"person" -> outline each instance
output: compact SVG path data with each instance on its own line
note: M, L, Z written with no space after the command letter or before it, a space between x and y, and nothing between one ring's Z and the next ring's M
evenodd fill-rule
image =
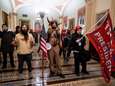
M16 29L15 34L18 34L19 33L21 29L20 26L16 26Z
M30 29L29 33L31 33L34 38L36 45L38 42L38 33L33 31L33 29Z
M61 55L61 50L63 52L64 62L65 63L67 63L69 60L69 55L71 52L69 47L70 43L71 39L70 41L71 37L70 32L69 30L62 30L62 35L61 39L62 43L62 48L59 49L61 49L60 52L60 57ZM64 32L63 33L63 31L64 31Z
M58 75L63 78L65 78L65 77L62 73L60 62L59 49L59 35L57 31L58 26L56 21L51 21L50 24L50 28L48 32L48 41L51 45L52 46L50 50L49 49L48 54L50 65L49 64L50 67L50 76Z
M71 52L71 46L70 48L71 44L71 35L69 29L67 32L67 35L65 39L64 38L65 44L64 42L65 46L66 58L66 62L70 61L69 60L69 59Z
M9 54L10 59L10 63L12 67L15 67L14 62L13 51L14 53L14 46L12 44L13 39L14 41L15 36L14 32L10 31L8 31L8 28L6 24L3 24L2 26L2 30L4 30L0 33L1 43L1 50L3 57L3 66L2 67L3 69L7 67L7 54Z
M67 35L67 30L66 29L62 29L61 34L61 39L62 47L61 45L59 53L60 57L62 53L63 54L64 62L65 64L66 62L66 49L67 41L65 39Z
M21 32L17 34L16 35L14 43L13 43L17 48L18 63L18 65L19 73L22 74L23 72L23 65L25 60L27 64L30 77L31 79L32 77L32 71L31 73L32 69L31 61L32 59L32 55L33 49L32 49L34 45L34 40L32 34L31 34L27 31L30 29L26 26L28 25L22 25L21 28Z
M80 74L80 63L82 67L81 73L82 71L82 74L89 74L89 72L87 70L87 66L86 61L87 63L86 58L84 54L85 51L84 46L86 45L86 41L85 37L83 37L82 33L81 35L82 28L80 26L76 26L75 33L72 34L71 44L72 42L71 46L72 44L72 49L74 53L74 61L75 65L74 63L75 67L75 72L78 77Z

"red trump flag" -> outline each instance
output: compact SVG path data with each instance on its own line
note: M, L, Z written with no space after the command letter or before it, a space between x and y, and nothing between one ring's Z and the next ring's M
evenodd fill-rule
M103 76L106 82L109 83L111 79L111 56L112 58L111 53L111 34L112 24L111 19L109 13L108 13L106 17L103 21L99 26L95 27L95 30L93 32L86 34L88 38L93 45L96 49L98 53L100 58L100 62Z

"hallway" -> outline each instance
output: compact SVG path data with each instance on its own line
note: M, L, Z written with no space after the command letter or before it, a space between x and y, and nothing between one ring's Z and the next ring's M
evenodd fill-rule
M65 64L63 63L63 59L61 56L62 60L61 58L63 73L64 74L66 78L60 78L59 76L49 77L49 71L48 64L49 63L43 62L47 64L44 64L44 80L45 86L106 86L106 85L108 86L104 81L102 77L101 76L101 72L99 63L96 61L92 60L89 62L88 63L88 70L90 73L90 75L86 75L76 76L74 72L74 66L73 57L71 57L68 63L69 64ZM32 65L33 69L32 70L32 74L33 78L31 79L29 79L26 65L24 65L24 67L23 78L19 76L18 70L16 65L16 68L11 68L8 64L8 68L0 71L0 86L43 86L42 83L42 58L38 56L37 52L34 52L33 54ZM112 83L112 85L110 86L114 86L115 85L115 81L113 78ZM15 63L17 66L17 58L15 54ZM37 47L36 49L36 46L34 50L36 51Z
M16 68L11 68L8 64L8 68L6 69L1 70L0 77L0 86L42 86L42 62L41 60L42 58L38 56L37 52L35 52L33 54L32 65L33 69L32 72L33 78L31 79L28 78L28 74L26 65L24 65L24 69L23 78L19 76L17 66L17 57L15 57L15 60ZM48 64L49 63L43 62L47 64L44 64L44 82L48 85L54 86L53 84L65 82L76 81L76 83L78 79L78 83L79 82L83 80L87 80L86 81L89 79L97 78L97 79L99 78L100 80L101 75L100 66L97 61L91 60L88 64L88 69L90 73L90 75L85 75L79 76L79 77L74 74L74 66L73 57L71 57L71 58L68 63L69 64L64 64L62 58L61 61L62 65L63 73L64 74L66 78L61 78L57 76L53 77L49 77L49 71ZM82 86L82 85L83 84L79 85ZM36 51L36 47L35 50Z
M0 86L115 86L115 78L111 77L110 72L113 67L113 73L115 73L115 49L114 45L115 39L114 40L115 26L115 0L0 0ZM19 46L16 39L17 35L17 25L19 28L18 34L21 34L20 39L21 40L20 45L22 45L21 55L27 57L24 55L30 55L32 52L32 78L30 78L28 69L26 64L24 62L24 69L23 74L19 74L18 67L19 60L17 56L21 53L19 51L17 54L16 50ZM13 32L13 38L9 44L5 46L6 51L10 49L8 45L10 45L15 48L14 53L14 60L15 66L14 68L10 66L10 60L8 57L7 68L4 67L5 62L3 57L7 54L2 55L3 50L1 49L3 42L2 42L4 38L6 45L9 39L7 35L3 36L5 30L9 32ZM80 76L77 76L77 72L75 70L75 62L77 63L74 57L73 52L76 58L79 53L83 56L83 55L82 51L89 51L91 59L87 64L87 70L85 62L84 65L85 73L88 72L91 74L87 75L80 71ZM60 66L61 61L62 72L66 78L58 76L62 73L61 72L57 67L56 71L51 72L50 70L52 65L50 65L51 58L48 58L48 62L38 55L38 50L41 40L42 36L44 40L42 43L45 43L41 46L46 50L45 54L54 59L55 67ZM66 55L66 59L62 54L60 58L56 59L59 56L58 49L66 50L70 53L71 52L70 57ZM108 85L105 81L105 79L111 79L112 80ZM32 51L28 53L23 53L23 48L27 51ZM53 53L49 55L49 51L53 48ZM54 73L52 72L57 72L53 75L54 76L50 77L50 73ZM78 63L83 65L83 63L79 60ZM4 28L1 26L5 24L7 26ZM56 38L51 44L52 38ZM34 51L31 50L34 45ZM74 35L78 36L78 40L76 36L75 38ZM57 49L53 47L58 46ZM66 38L69 40L65 41L65 39ZM31 34L30 38L28 34ZM64 46L68 43L66 47ZM105 74L105 77L102 76ZM22 32L25 30L26 32ZM49 44L48 46L45 44ZM53 57L54 52L55 55ZM72 45L77 44L74 46ZM31 67L30 68L31 71Z

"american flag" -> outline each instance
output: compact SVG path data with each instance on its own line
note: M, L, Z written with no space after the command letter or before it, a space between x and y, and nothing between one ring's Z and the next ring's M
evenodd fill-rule
M45 28L43 23L42 27L42 31L40 35L40 49L42 50L42 54L43 58L47 58L48 57L47 50L46 46L47 34L45 31Z

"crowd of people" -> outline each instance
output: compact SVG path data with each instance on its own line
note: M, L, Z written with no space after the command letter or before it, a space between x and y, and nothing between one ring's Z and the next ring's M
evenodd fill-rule
M46 41L51 44L51 49L48 50L48 54L49 66L50 72L49 77L56 76L60 76L61 78L65 78L65 77L62 71L63 71L60 62L61 57L63 54L64 63L67 64L68 60L69 62L71 52L73 52L74 56L74 70L76 75L79 76L80 76L81 72L83 74L89 74L89 72L87 70L87 61L89 60L86 55L86 51L84 47L85 47L86 43L86 38L82 36L84 35L82 33L81 35L82 27L78 26L77 26L73 29L70 30L66 29L62 29L61 32L56 21L49 21L49 26L47 34L48 36ZM0 52L1 50L2 54L3 62L1 59L2 65L2 69L8 68L7 67L7 60L10 56L10 61L11 67L15 67L14 58L13 54L15 49L17 53L18 63L18 70L19 74L22 74L23 72L23 67L24 61L26 61L28 68L28 70L30 78L32 78L32 67L31 60L32 62L33 45L34 47L35 43L39 43L37 36L38 33L35 34L32 30L31 31L27 25L17 26L16 25L16 30L15 32L8 30L8 28L6 24L3 24L2 27L2 31L0 31L1 45ZM82 67L82 70L80 70L80 63ZM9 57L7 57L8 55L6 54L9 54Z
M71 30L65 30L65 29L61 31L61 34L59 31L58 25L56 21L52 21L48 24L50 24L50 27L48 33L48 40L49 38L48 42L51 44L52 48L48 51L49 56L50 68L50 74L51 76L56 75L58 75L62 77L63 78L65 77L62 73L60 62L60 57L62 52L63 54L64 63L67 63L69 61L69 57L71 53L71 51L73 51L74 57L75 74L78 76L80 75L80 72L83 74L89 74L89 72L87 70L87 62L89 59L89 55L85 49L86 42L86 38L84 36L83 38L82 31L82 27L78 26L77 25L73 31L73 29ZM80 63L82 67L82 70L80 71Z
M29 33L29 29L27 25L23 25L20 27L21 26L16 26L16 30L15 32L11 31L9 31L7 26L8 25L4 24L2 26L2 31L0 33L1 43L1 47L0 49L2 53L3 58L3 62L2 69L8 68L7 67L8 54L9 54L11 67L15 67L14 58L13 54L15 49L16 49L17 53L18 61L18 71L20 75L23 73L23 66L25 60L27 64L30 77L31 79L32 75L32 72L31 74L32 69L32 65L31 62L32 58L32 54L33 50L32 49L35 43L34 39L31 33Z

